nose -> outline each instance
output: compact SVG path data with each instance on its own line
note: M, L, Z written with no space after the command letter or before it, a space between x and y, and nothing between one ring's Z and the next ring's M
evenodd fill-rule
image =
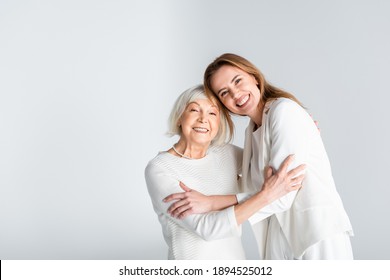
M206 123L207 121L207 114L203 112L199 115L198 121L201 123Z
M234 100L236 100L239 96L240 90L237 88L233 89L235 90L231 90L231 95Z
M199 117L198 121L201 123L205 123L208 121L203 117Z

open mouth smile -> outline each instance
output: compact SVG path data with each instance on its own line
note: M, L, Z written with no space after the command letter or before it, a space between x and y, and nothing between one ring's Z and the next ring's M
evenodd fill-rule
M250 95L246 95L246 96L241 97L236 104L238 107L242 107L245 106L250 98Z
M193 130L195 130L197 132L201 133L205 133L209 132L209 130L205 128L199 127L194 127Z

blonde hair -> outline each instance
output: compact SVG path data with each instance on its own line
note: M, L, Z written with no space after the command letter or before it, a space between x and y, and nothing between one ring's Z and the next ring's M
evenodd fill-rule
M211 144L219 145L223 144L228 143L232 140L233 136L233 123L230 117L228 112L221 104L217 98L211 95L207 96L205 93L203 85L196 85L186 90L179 96L175 102L170 114L168 121L168 130L167 135L172 136L177 135L181 136L181 128L178 124L181 117L188 105L193 102L200 99L207 99L217 106L220 112L220 123L218 132L216 136L212 141Z
M211 83L211 79L215 72L225 65L229 65L238 68L247 73L253 75L257 82L259 90L260 90L261 98L260 102L263 104L271 100L283 97L290 99L296 102L303 107L300 101L293 95L281 89L274 86L267 82L264 76L256 66L252 63L246 59L238 55L229 53L225 53L218 57L211 63L207 67L204 74L204 83L205 91L208 96L213 96L219 99L217 94L212 90ZM225 106L220 102L223 107Z

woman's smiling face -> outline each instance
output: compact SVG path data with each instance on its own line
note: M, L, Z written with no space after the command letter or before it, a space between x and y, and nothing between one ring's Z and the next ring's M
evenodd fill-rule
M257 82L254 76L236 67L229 65L223 65L211 76L211 88L228 110L235 114L252 117L256 112L261 96L259 88L257 86Z
M183 113L179 121L179 125L181 125L181 130L182 132L181 137L185 139L189 143L205 144L210 145L211 141L215 138L217 134L219 129L220 119L220 113L218 107L209 100L207 99L198 99L193 102L189 103Z

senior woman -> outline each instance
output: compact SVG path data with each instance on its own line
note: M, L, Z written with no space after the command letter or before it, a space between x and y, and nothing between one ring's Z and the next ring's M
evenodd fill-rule
M288 172L287 169L293 160L293 156L288 156L278 171L273 173L271 168L267 170L261 190L243 203L237 204L237 199L231 195L239 192L239 185L238 176L240 172L242 160L242 149L226 143L232 136L232 124L227 117L227 111L221 110L216 99L206 97L202 85L198 85L187 90L178 98L169 117L170 133L179 135L179 141L168 150L160 153L149 162L145 170L145 178L154 209L161 224L164 237L169 249L168 259L245 259L245 255L241 241L241 224L258 210L289 192L299 189L304 176L300 175L306 166L302 165ZM198 191L207 194L219 195L217 208L223 210L202 214L186 215L178 220L174 214L170 215L168 211L169 207L176 198L171 196L165 199L169 195L183 190L193 193ZM183 213L188 205L176 205Z

